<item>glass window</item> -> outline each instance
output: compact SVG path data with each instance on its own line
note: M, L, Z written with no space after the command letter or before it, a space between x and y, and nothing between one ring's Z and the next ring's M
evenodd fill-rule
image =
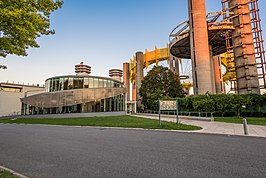
M89 88L89 78L84 78L84 88Z
M89 88L94 88L93 78L89 78Z
M68 90L68 78L64 78L64 90Z
M94 78L94 88L98 88L98 79L96 78Z
M50 86L50 80L47 80L45 84L46 92L49 92Z
M52 92L55 91L55 79L52 79L52 83L51 90Z
M55 81L54 91L58 91L59 89L59 78L56 78Z
M69 90L73 89L73 78L69 78L68 87Z
M103 87L106 88L107 86L107 80L103 80Z
M81 89L83 88L84 82L84 78L79 78L78 86L79 84L78 88Z
M110 87L114 87L114 81L110 81Z
M103 79L98 79L98 87L101 88L103 87Z
M79 79L75 77L74 78L73 83L73 87L74 89L78 89L79 85Z
M52 92L53 90L53 79L50 79L49 92Z
M60 91L63 90L64 86L64 78L60 78L59 81L59 89Z

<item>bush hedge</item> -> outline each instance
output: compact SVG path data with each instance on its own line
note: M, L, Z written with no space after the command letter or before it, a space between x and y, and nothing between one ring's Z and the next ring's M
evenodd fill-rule
M179 111L190 112L212 112L213 116L220 117L246 116L247 117L266 117L266 94L261 95L257 94L219 94L217 95L206 95L190 96L183 98L178 98L179 107Z

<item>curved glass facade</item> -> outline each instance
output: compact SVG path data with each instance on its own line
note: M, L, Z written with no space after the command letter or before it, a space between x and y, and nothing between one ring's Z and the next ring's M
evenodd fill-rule
M45 86L46 92L34 95L24 97L22 104L22 109L21 113L25 115L32 114L51 114L72 113L95 112L100 112L125 111L125 95L126 91L122 82L117 81L110 78L91 76L73 76L64 76L54 77L50 78L45 81Z
M120 94L116 96L103 99L96 100L92 102L88 102L80 104L76 104L68 106L52 107L50 107L46 108L33 106L22 103L22 115L29 115L50 114L57 114L72 113L101 112L125 111L125 94Z
M116 87L114 88L121 87L122 89L123 85L121 82L120 82L107 78L102 77L86 76L58 76L60 77L55 77L47 79L45 82L45 84L46 92L50 92L68 90L78 89L95 88L111 88Z

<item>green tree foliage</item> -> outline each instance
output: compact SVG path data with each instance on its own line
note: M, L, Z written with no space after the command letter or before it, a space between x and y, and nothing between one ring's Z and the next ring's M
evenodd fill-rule
M147 76L144 77L140 90L140 95L142 98L142 103L146 109L158 110L158 100L161 99L167 99L180 97L184 96L184 93L180 84L179 77L166 67L158 66L154 66L152 70L148 72Z
M63 2L59 0L54 1L52 0L0 0L0 56L5 57L9 54L13 54L21 56L26 56L27 54L26 50L30 47L39 47L36 41L36 38L44 35L54 34L54 30L50 30L50 14L62 6Z

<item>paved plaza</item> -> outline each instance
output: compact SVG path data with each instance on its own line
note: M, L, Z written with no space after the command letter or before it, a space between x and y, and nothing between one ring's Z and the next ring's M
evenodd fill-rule
M194 131L192 132L203 133L219 134L236 135L244 135L244 131L243 126L242 124L228 123L219 122L211 121L194 120L190 119L185 119L181 115L181 123L186 124L199 126L203 128L203 129L198 131ZM266 126L249 125L248 123L248 136L265 137L266 137ZM158 119L158 115L154 114L139 114L134 116L149 118ZM167 121L176 122L176 120L175 116L167 116L163 115L160 119Z

